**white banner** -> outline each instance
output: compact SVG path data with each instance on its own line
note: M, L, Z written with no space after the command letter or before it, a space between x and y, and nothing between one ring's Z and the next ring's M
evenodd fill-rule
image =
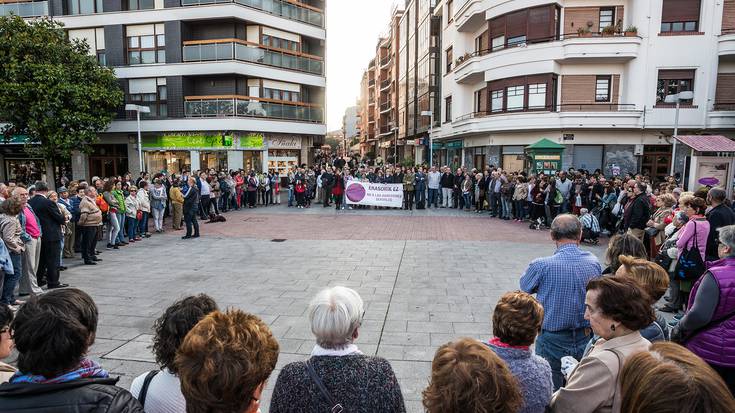
M347 204L365 205L389 207L397 207L399 208L403 206L403 184L383 184L354 181L349 181L345 191Z

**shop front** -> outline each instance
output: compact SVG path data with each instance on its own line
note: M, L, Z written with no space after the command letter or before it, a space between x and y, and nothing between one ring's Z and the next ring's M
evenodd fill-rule
M462 160L463 140L452 140L454 141L438 142L433 142L433 163L437 166L449 166L453 171L462 166Z
M543 173L551 176L562 169L562 156L565 146L544 138L525 148L525 152L527 161L527 168L530 173L538 174Z
M146 151L145 156L145 161L146 170L155 173L164 171L168 173L175 173L177 174L184 170L191 170L191 155L190 151L162 151Z
M283 136L281 137L268 137L267 141L268 155L268 169L276 171L280 177L287 177L288 171L302 163L301 156L302 142L302 138L297 136Z
M63 176L68 180L72 180L71 167L71 163L69 159L54 159L53 162L48 162L41 157L27 151L25 144L28 138L24 135L14 135L6 142L0 142L0 148L1 180L6 182L11 181L28 185L32 184L39 180L48 182L55 181L56 186L60 186L60 180Z
M735 141L720 135L711 136L680 136L676 139L684 145L677 148L677 152L682 151L686 155L685 168L682 178L686 191L696 191L703 187L719 187L727 191L728 199L732 199L735 182ZM677 153L677 160L681 154Z

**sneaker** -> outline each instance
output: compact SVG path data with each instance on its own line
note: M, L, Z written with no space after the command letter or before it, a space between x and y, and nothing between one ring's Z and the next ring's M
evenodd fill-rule
M117 245L113 245L112 249L117 250L119 250L119 246L116 244Z
M113 249L113 245L109 243L108 243L106 247L106 249L110 250Z

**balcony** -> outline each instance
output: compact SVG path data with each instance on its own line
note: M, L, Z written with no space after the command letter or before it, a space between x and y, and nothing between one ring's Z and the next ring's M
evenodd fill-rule
M33 17L48 16L49 14L48 1L38 1L36 2L23 2L9 3L0 2L0 16L6 16L12 13L13 14L24 18Z
M637 57L642 39L637 36L585 34L572 33L534 40L530 42L503 46L492 50L486 49L462 56L457 59L453 73L456 83L472 84L489 79L496 79L536 73L555 72L558 63L573 63L577 62L594 63L611 63L627 61Z
M486 12L485 0L465 0L463 5L455 4L454 24L458 32L475 32L482 26L488 24L485 16Z
M543 107L530 110L514 112L473 112L454 119L451 124L453 135L493 131L554 130L567 128L584 129L621 129L642 127L642 110L638 110L634 104L591 104L564 104L553 107Z
M387 102L382 102L380 105L380 114L382 114L390 111L391 109L392 111L392 102L390 101L385 101Z
M216 39L218 40L188 41L183 41L183 62L194 62L228 60L235 60L266 65L281 68L300 71L323 76L324 66L323 58L292 51L287 51L237 39Z
M386 56L380 60L380 68L383 69L387 67L391 62L391 56Z
M718 39L718 56L730 56L735 55L735 29L724 29Z
M249 117L318 123L323 123L323 107L314 104L284 101L262 98L233 95L224 95L222 96L186 96L184 106L186 117L197 118Z
M392 83L392 79L386 79L380 83L380 88L381 92L389 88Z
M324 27L324 15L323 10L304 4L295 1L277 0L181 0L181 6L194 6L225 3L234 3L266 12L274 15L320 27Z
M368 85L372 87L373 86L375 85L376 81L374 78L373 79L369 79L368 84Z
M731 129L734 124L735 126L735 100L731 101L715 102L712 111L708 112L708 127L715 128L720 128Z

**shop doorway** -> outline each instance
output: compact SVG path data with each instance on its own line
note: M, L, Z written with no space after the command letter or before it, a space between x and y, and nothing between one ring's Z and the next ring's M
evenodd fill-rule
M641 166L641 173L644 175L648 175L653 183L664 182L669 173L671 164L671 147L667 145L645 145Z
M228 171L227 155L227 151L202 151L200 154L200 170L203 171L213 169L216 171Z
M104 144L102 145L94 145L92 154L89 157L89 168L90 176L105 177L122 176L129 172L127 149L127 144Z
M191 170L191 160L190 151L148 151L150 152L145 152L146 170L152 173L165 172L169 174L178 174L185 170Z
M26 185L30 185L39 180L47 182L46 167L46 162L42 159L9 159L5 158L5 175L7 180Z
M507 154L503 155L502 164L503 169L509 172L518 172L523 171L524 167L524 158L522 155L514 154Z

